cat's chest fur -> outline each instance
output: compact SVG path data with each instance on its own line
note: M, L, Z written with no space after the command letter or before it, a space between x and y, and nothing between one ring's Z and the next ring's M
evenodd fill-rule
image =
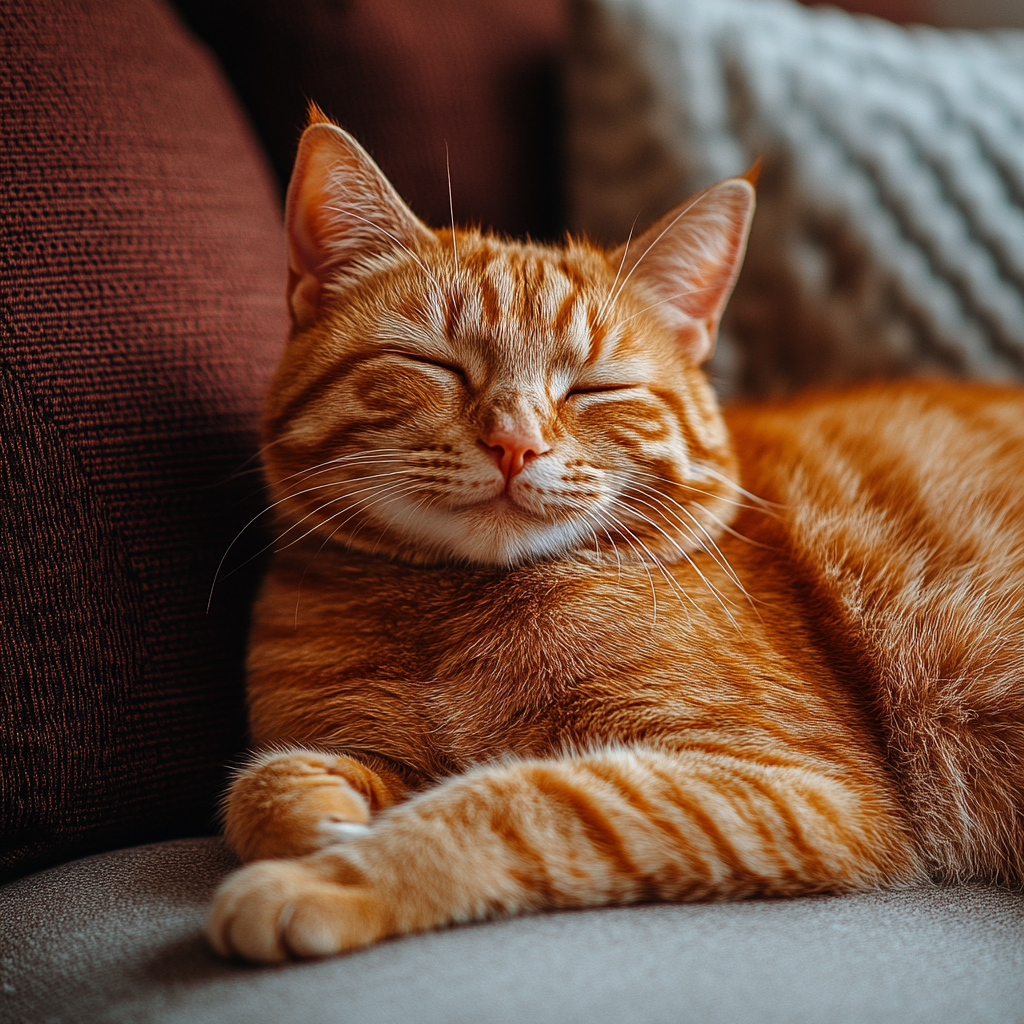
M250 696L254 737L324 742L367 750L411 766L430 779L513 752L526 757L598 742L677 741L730 729L735 736L763 727L764 716L786 720L788 702L820 699L806 681L832 677L811 633L795 621L789 634L801 637L796 657L773 648L763 626L775 614L761 596L759 610L710 565L702 566L715 591L681 569L663 574L638 566L592 566L585 563L541 563L512 570L435 569L405 566L343 552L313 554L296 549L274 565L257 612L260 625L250 656ZM782 578L760 581L787 598L772 603L793 615L791 587ZM307 681L296 680L308 665Z

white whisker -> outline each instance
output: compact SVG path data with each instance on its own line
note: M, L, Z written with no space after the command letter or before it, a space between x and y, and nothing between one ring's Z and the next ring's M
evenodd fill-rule
M616 559L618 570L617 582L621 584L621 562L617 548L611 535L603 525L593 518L591 509L577 501L572 504L573 510L585 524L595 543L595 555L600 558L601 554L600 540L592 524L596 524L608 540Z
M274 440L263 445L242 462L239 466L219 483L226 484L241 476L263 472L262 465L246 469L251 463L260 458L271 448L284 442L287 438L279 437Z
M663 514L672 518L681 529L685 530L694 540L730 577L736 586L751 600L742 583L708 530L690 510L667 495L662 494L655 489L639 481L634 480L630 482L631 487L638 488L660 506ZM707 543L694 535L691 527L681 521L676 513L669 505L675 506L681 512L693 521L694 526L704 534Z
M623 500L618 498L611 498L614 502L642 520L667 539L686 561L722 607L724 612L738 630L739 626L720 592L700 569L685 550L658 524ZM660 565L659 559L637 538L649 555ZM691 597L687 594L688 599L694 603Z
M261 517L284 503L313 492L360 482L394 476L408 476L407 471L395 471L389 473L360 477L350 480L332 481L306 488L286 495L270 504L243 526L228 546L218 564L208 599L207 612L209 609L215 588L220 579L228 578L269 550L283 550L283 548L273 548L291 531L297 529L312 516L316 515L317 509L309 512L296 522L292 524L274 540L267 544L229 572L221 576L221 571L225 561L237 542L247 529ZM312 530L297 539L302 540L318 527L314 526ZM327 507L321 504L320 508Z
M436 286L439 290L443 290L441 284L415 253L406 246L402 241L385 229L357 213L352 207L340 207L328 205L324 209L352 216L385 235L406 252Z
M651 588L653 616L652 624L657 624L657 596L653 578L643 559L628 537L625 537L626 543L633 551L637 558L640 565L647 574ZM626 533L631 533L615 516L610 510L602 509L602 518L606 517L611 520L613 526ZM596 515L598 510L594 510L592 514Z
M699 463L700 470L726 484L755 503L760 508L764 509L768 506L779 509L785 509L784 505L764 498L745 489L737 482L713 467L704 463Z
M297 471L276 481L280 484L299 476L312 475L324 468L330 469L340 465L359 464L368 461L372 462L378 456L422 454L426 455L428 453L418 453L399 448L389 449L370 449L334 457L318 464ZM383 463L391 461L387 456L378 460Z
M456 241L455 222L453 204L453 197L451 181L449 153L448 141L445 139L447 181L448 185L452 238L454 259L456 271L460 270Z
M699 202L704 199L707 193L702 193L680 211L672 220L656 237L644 251L633 265L614 295L608 310L612 309L614 304L637 268L644 259L661 240L675 225L687 213Z
M709 291L714 290L712 286L702 288L690 288L676 293L651 304L636 312L616 322L610 329L615 330L634 319L656 308L661 305L672 302L687 295L695 294L702 291Z
M678 528L684 531L686 535L724 571L738 588L746 595L744 587L712 536L694 515L683 506L676 503L680 510L692 520L695 527L703 533L706 541L695 535L693 527L683 522L678 515L654 490L636 482L633 486L642 489L644 493L657 504L652 504L644 498L635 498L647 507L671 519Z
M631 226L614 280L599 310L595 321L597 325L601 325L603 321L623 268L636 224L641 212L639 210Z
M677 598L684 598L692 604L694 608L700 611L701 609L685 590L679 586L678 581L669 573L661 559L649 549L639 537L628 528L621 518L615 515L606 508L605 513L610 517L618 529L628 534L643 550L658 569L668 585L670 589ZM626 508L634 514L638 514L635 510L618 499L612 499ZM670 537L654 523L649 523L656 529L664 535L671 541ZM717 597L717 593L705 578L705 582L711 590ZM627 542L636 553L636 549L627 537ZM682 552L684 558L690 561L685 552ZM704 578L697 569L698 574ZM726 614L729 614L727 607ZM721 604L721 598L719 600Z
M749 498L756 503L752 505L741 501L732 496L711 491L698 487L692 483L638 469L631 469L627 471L634 477L642 476L648 479L682 488L737 507L765 512L765 514L772 514L766 506L783 507L744 490L738 483L723 475L712 472L711 468L700 463L700 469L714 476L737 492Z
M350 500L354 495L368 492L372 494L387 491L396 490L408 485L408 480L396 480L388 484L365 487L351 493L342 494L322 504L313 510L279 536L275 542L279 544L287 534L313 516L317 515L324 509L337 502ZM333 514L325 520L318 521L304 533L293 539L283 546L274 548L275 553L282 551L300 542L322 527L333 518Z
M324 548L343 527L363 509L357 508L351 515L341 522L328 534L310 559L305 568L298 584L294 617L295 628L297 628L298 613L302 586L309 570L313 563ZM347 510L343 509L329 517L322 525L329 525L335 517L342 514ZM403 496L402 494L396 494L395 498Z
M332 482L309 488L292 495L288 495L270 504L250 519L234 537L223 554L218 564L208 597L207 612L208 614L216 584L221 578L220 573L225 561L239 539L257 520L283 503L303 494L333 486ZM227 578L272 547L274 542L273 541L222 578Z

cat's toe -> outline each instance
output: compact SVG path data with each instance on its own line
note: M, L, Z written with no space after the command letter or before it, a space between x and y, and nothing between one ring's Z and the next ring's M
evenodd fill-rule
M388 931L385 922L386 916L378 898L370 891L355 887L338 887L332 889L306 893L294 903L294 910L282 929L282 939L290 955L297 957L319 957L337 954L371 944L384 937Z
M207 929L208 937L215 950L224 957L236 955L263 962L284 960L287 954L281 939L281 926L291 914L291 901L295 890L293 872L279 870L290 866L277 862L261 862L244 868L230 875L215 894Z
M345 885L322 878L301 863L274 861L249 865L230 876L215 895L208 927L209 941L221 956L236 956L259 962L275 962L287 959L328 956L373 943L387 934L387 916L379 898L366 887Z

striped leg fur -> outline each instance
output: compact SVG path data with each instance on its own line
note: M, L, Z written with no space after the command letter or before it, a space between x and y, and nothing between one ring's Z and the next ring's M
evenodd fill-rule
M920 881L923 874L906 827L886 793L822 770L697 751L669 752L643 748L626 748L555 759L522 761L485 768L453 779L383 814L366 834L308 856L250 865L230 876L216 895L208 931L217 951L259 961L335 954L396 935L457 923L549 908L590 906L651 900L689 900L850 890Z

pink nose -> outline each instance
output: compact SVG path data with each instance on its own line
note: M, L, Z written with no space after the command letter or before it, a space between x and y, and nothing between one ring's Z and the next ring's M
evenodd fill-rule
M543 439L538 430L531 428L515 428L511 429L497 429L484 436L478 443L493 459L508 483L522 471L528 461L550 450L550 446Z

